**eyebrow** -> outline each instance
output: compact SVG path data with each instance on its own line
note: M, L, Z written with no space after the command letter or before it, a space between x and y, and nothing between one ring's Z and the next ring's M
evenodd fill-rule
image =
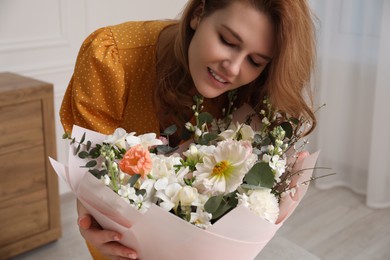
M225 25L222 25L222 27L230 32L233 36L235 38L241 43L243 43L243 41L239 34L233 30L229 27ZM270 61L272 58L268 56L261 53L256 53L255 55L259 56L264 59L268 61Z

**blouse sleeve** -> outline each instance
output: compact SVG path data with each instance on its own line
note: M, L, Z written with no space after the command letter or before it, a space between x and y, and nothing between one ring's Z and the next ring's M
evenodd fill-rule
M91 34L83 43L80 49L77 59L74 72L64 96L60 112L61 121L65 131L71 132L73 124L106 134L112 133L120 124L122 120L125 103L125 94L124 69L119 59L118 50L110 28L102 28Z

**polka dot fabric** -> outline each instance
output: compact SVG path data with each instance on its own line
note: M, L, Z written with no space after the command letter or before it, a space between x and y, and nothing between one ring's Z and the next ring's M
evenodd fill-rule
M161 30L175 21L144 21L142 22L129 22L99 29L90 35L81 46L75 66L75 70L65 94L60 111L61 121L66 132L70 132L74 124L106 134L112 133L116 128L121 127L129 132L134 131L138 134L149 132L158 132L160 128L153 103L153 91L156 84L156 43Z

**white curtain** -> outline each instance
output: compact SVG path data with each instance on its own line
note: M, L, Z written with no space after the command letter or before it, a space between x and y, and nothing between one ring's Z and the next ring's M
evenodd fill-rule
M324 166L331 167L337 174L333 176L316 180L316 186L320 188L331 188L337 186L345 186L360 194L365 194L367 199L367 205L373 208L381 208L390 207L390 0L310 0L313 10L319 18L318 29L318 65L315 80L315 85L318 105L326 103L325 107L318 113L319 124L315 134L311 139L313 147L322 150L317 166ZM317 169L317 176L325 173Z

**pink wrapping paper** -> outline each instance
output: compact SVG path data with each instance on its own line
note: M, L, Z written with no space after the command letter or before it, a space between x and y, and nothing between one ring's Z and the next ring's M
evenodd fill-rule
M273 224L256 215L248 209L239 205L206 230L201 229L185 221L155 205L151 206L147 212L143 214L129 205L110 189L88 172L87 168L80 168L86 162L74 155L70 148L69 159L69 168L50 158L51 163L57 174L64 180L95 219L106 229L118 231L123 235L121 243L136 250L140 260L189 259L187 260L204 259L226 260L231 259L254 259L274 235L284 222L293 212L307 191L307 185L300 186L294 196L284 196L280 204L280 214L277 224ZM105 139L105 135L75 126L72 132L74 137L79 141L85 132L88 140L98 143ZM318 151L296 164L295 169L314 168L318 155ZM306 170L294 180L299 183L309 180L312 174L312 170Z

